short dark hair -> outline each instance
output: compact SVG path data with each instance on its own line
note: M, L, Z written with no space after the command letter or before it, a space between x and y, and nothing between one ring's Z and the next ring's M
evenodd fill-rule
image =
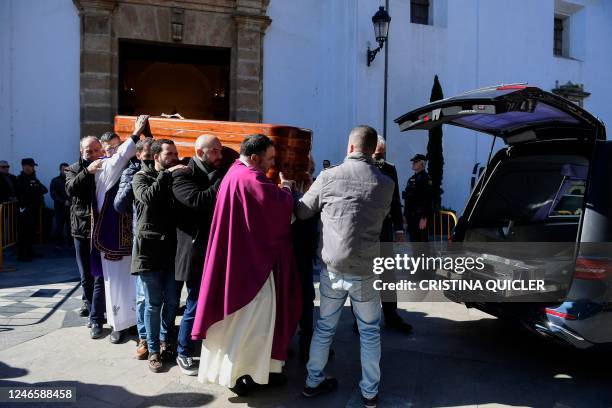
M162 150L162 146L165 144L171 145L175 145L173 141L169 139L156 139L158 140L154 140L151 146L151 154L153 155L160 154Z
M59 168L61 171L62 167L69 167L69 164L64 162L63 162L61 164L60 162Z
M119 138L119 136L115 133L111 131L109 131L104 133L103 133L100 138L100 142L104 142L107 143L111 141L111 140L115 138Z
M152 146L154 139L149 137L146 137L146 138L139 140L136 145L136 151L140 153L144 150L145 146Z
M349 136L349 140L355 147L359 151L367 155L371 155L375 152L378 141L378 136L377 131L373 128L369 126L365 125L361 125L352 129Z
M265 153L270 146L274 146L273 141L268 137L262 134L251 134L244 139L240 146L240 154L244 156L250 156L253 154L259 155Z

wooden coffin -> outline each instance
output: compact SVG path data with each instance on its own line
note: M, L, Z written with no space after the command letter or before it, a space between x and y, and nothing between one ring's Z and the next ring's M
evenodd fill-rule
M177 146L181 158L193 157L194 153L194 144L197 137L203 134L211 134L218 137L224 147L224 163L232 163L238 156L240 144L247 135L258 133L263 134L271 138L275 144L276 152L276 162L274 168L266 175L273 180L279 181L278 172L282 171L288 178L298 181L304 181L308 178L309 158L312 140L312 131L291 126L268 124L196 120L159 118L152 116L149 120L150 132L154 138L167 138L173 140ZM132 135L136 116L115 116L115 131L123 139Z

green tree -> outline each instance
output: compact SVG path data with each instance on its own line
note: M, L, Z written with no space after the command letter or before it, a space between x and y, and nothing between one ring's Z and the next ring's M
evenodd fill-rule
M443 136L442 125L441 125L429 130L429 137L427 146L428 168L428 172L432 180L433 199L434 209L439 210L441 206L441 197L443 193L442 186L444 160L443 153L443 147L442 140ZM430 102L438 101L444 98L442 89L437 75L435 75L434 81L431 93Z

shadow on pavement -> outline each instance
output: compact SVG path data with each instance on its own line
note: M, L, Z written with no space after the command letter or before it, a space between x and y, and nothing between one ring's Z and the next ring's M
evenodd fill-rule
M81 407L100 406L117 407L115 406L144 408L151 407L199 407L210 403L215 399L210 394L190 392L172 392L162 393L152 396L141 396L130 392L119 386L84 383L77 381L50 381L33 384L12 380L26 375L28 371L24 369L12 367L0 362L0 387L33 387L41 389L52 387L74 387L76 391L77 401L73 403L25 403L21 402L10 404L3 403L1 407L29 407L68 406Z
M76 281L80 281L80 277L76 265L74 249L65 248L59 251L52 246L48 245L39 245L35 247L39 256L35 258L30 262L17 262L15 251L10 251L5 254L5 266L16 269L11 271L1 272L0 289L11 288L17 288L26 286L52 284Z

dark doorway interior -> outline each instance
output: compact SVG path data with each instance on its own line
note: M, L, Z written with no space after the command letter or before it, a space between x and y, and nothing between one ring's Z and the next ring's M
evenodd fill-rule
M230 49L183 46L120 40L119 45L119 114L126 115L148 114L158 116L162 114L179 114L188 119L229 120L229 99Z

